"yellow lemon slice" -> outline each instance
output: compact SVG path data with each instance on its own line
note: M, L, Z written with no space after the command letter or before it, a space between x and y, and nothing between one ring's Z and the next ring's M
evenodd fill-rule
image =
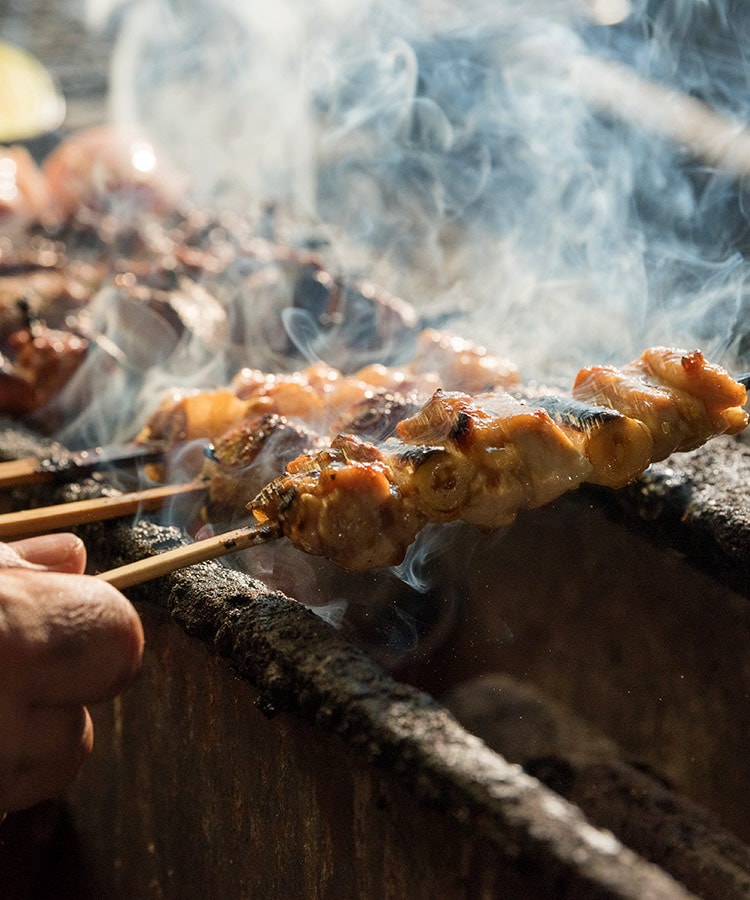
M55 80L45 67L33 55L18 47L0 40L0 143L9 143L31 138L56 128L62 123L65 113L65 102Z

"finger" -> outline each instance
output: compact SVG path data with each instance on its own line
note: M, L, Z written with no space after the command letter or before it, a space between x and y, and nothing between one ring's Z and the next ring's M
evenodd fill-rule
M1 573L3 593L14 598L12 603L6 601L2 609L0 648L7 668L12 668L18 690L28 701L40 705L84 704L112 698L132 681L140 668L143 646L143 630L135 609L120 592L104 582L89 576L50 572L26 572L7 570Z
M78 704L62 706L27 707L23 719L23 739L18 758L18 768L22 771L33 768L46 761L58 758L70 760L75 759L86 760L93 747L93 723L86 707Z
M28 561L17 553L10 544L0 543L0 569L15 569L19 568L29 570L43 570L44 566Z
M68 707L30 709L25 719L26 740L6 767L4 796L2 802L3 809L10 811L23 809L61 793L74 779L93 748L93 726L88 711L79 705Z
M29 538L9 543L8 546L21 557L28 562L40 565L52 570L79 574L84 571L86 563L86 549L82 540L76 535L69 533L58 533Z

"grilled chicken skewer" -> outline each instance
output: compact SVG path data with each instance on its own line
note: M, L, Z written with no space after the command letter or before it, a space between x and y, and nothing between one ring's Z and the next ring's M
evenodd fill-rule
M518 385L520 380L518 369L508 360L491 355L482 347L455 336L432 329L425 329L419 336L415 355L411 363L402 367L370 365L349 376L323 363L314 364L301 371L290 374L271 374L250 368L241 369L228 387L213 391L175 391L165 397L139 434L137 441L174 443L205 438L214 439L230 428L258 415L271 414L302 420L307 426L327 435L355 404L370 399L376 392L391 392L406 395L418 394L426 398L440 387L472 393L495 389L509 389Z
M707 363L700 353L654 348L620 370L602 366L585 370L575 384L611 403L586 416L574 416L575 405L559 408L545 400L560 425L546 409L496 394L477 398L439 391L417 414L399 424L398 437L376 445L351 435L338 435L327 449L292 460L284 474L267 485L249 505L258 524L171 551L168 556L143 560L99 576L122 588L207 559L284 536L305 552L325 556L345 569L362 570L399 563L425 523L464 520L488 531L511 523L520 510L538 507L587 481L619 485L634 464L625 451L609 465L597 466L598 451L587 454L582 435L598 438L599 431L614 428L614 447L627 448L620 438L632 426L620 422L617 402L640 414L637 436L645 430L652 444L648 463L699 445L716 434L735 434L748 425L746 387L720 368ZM663 419L651 414L649 399L661 405L672 395L672 406L661 406Z
M545 454L539 468L555 486L563 475L570 480L569 489L582 481L617 488L632 482L651 463L676 450L684 450L701 443L714 433L739 430L747 419L742 407L744 387L694 354L683 354L693 373L685 382L680 352L659 348L646 352L640 360L622 368L584 369L587 392L600 403L562 396L542 396L520 402L507 394L486 394L472 398L462 393L438 392L417 412L414 401L393 400L393 409L399 420L398 433L404 442L423 446L433 444L465 455L471 464L489 468L488 458L502 459L506 478L514 454L529 465L534 453ZM266 460L279 448L284 463L292 462L295 443L303 455L314 456L325 438L296 430L287 422L271 453L263 457L265 439L275 440L263 428L253 431L245 426L232 431L214 444L214 453L203 470L209 485L208 519L230 521L242 517L237 502L243 489L250 495L268 482ZM334 431L374 441L383 451L394 444L377 444L396 430L396 423L387 413L383 396L361 401ZM622 389L628 403L609 402L603 388L620 374L629 381ZM550 447L576 460L578 468L570 473L560 468ZM646 372L648 360L673 369L661 376ZM440 478L449 481L448 468L464 471L463 464L443 461ZM539 475L534 489L541 503L547 501ZM517 480L526 485L532 476L518 465ZM511 507L519 500L507 481L505 490ZM377 431L378 419L385 416L385 429ZM436 465L436 449L433 458L424 471ZM542 446L534 447L535 435ZM490 518L499 514L496 506Z
M328 425L333 418L333 433L340 429L379 440L394 432L397 422L417 409L416 388L431 392L440 381L436 373L418 371L420 367L437 362L448 379L460 384L511 383L517 380L516 368L462 339L427 331L421 341L422 353L409 368L402 369L373 365L351 377L321 363L291 375L268 374L248 369L242 370L228 389L209 392L193 392L181 398L169 397L157 410L136 443L129 447L107 448L73 454L58 464L31 459L0 463L0 487L5 466L7 485L64 479L107 464L117 465L120 459L165 460L147 469L158 480L163 480L169 450L195 440L219 435L207 452L203 471L192 485L171 488L177 493L203 491L208 494L204 517L213 521L247 515L244 498L255 494L295 457L320 449L331 441ZM6 538L37 532L42 525L51 528L75 525L76 508L68 503L0 516L0 534ZM88 500L79 512L88 521L136 512L138 497L147 509L158 508L170 495L163 486L104 501ZM391 391L390 387L408 390L409 394Z
M214 391L173 392L162 401L138 436L137 441L170 445L210 439L203 475L209 486L207 519L228 521L247 514L238 497L254 495L296 456L321 450L337 432L353 433L371 440L382 440L394 433L397 422L411 414L440 386L470 391L491 388L511 388L519 383L518 369L510 362L493 355L469 341L428 328L419 336L417 353L410 364L398 368L372 364L349 376L321 362L293 374L271 374L253 369L242 369L228 387Z
M321 363L291 375L271 374L252 369L242 369L228 388L211 391L174 392L165 398L133 444L84 450L59 460L24 459L0 462L0 489L27 484L72 480L92 469L138 460L158 459L169 448L187 441L226 436L222 444L236 446L242 434L256 448L262 432L265 440L278 430L288 437L294 428L307 432L307 443L297 443L297 451L284 457L282 464L302 452L323 444L331 432L350 431L373 438L386 437L397 420L415 408L417 394L427 397L441 384L470 391L494 386L509 387L519 382L518 370L511 362L494 356L466 340L427 328L419 338L419 351L411 365L401 368L371 365L351 376ZM381 434L364 417L373 416L386 425L386 417L393 425ZM0 393L8 383L0 365ZM15 386L8 388L15 396L18 392ZM319 435L314 441L312 428Z
M418 414L398 425L401 444L386 441L381 448L344 435L335 439L329 450L291 462L286 473L262 490L249 506L260 524L278 523L293 544L306 552L325 556L346 569L357 570L399 563L416 534L428 522L445 522L459 519L488 530L510 524L520 510L538 507L589 480L617 486L636 477L632 460L625 451L608 464L598 465L598 452L588 458L584 441L571 439L571 427L557 424L546 410L494 395L472 398L467 395L437 392ZM635 458L640 458L643 429L652 441L646 464L663 459L674 452L693 449L717 434L735 434L748 425L747 390L719 367L707 363L702 354L655 347L621 369L601 366L582 370L573 392L594 398L641 424ZM599 417L599 428L609 428L607 417Z

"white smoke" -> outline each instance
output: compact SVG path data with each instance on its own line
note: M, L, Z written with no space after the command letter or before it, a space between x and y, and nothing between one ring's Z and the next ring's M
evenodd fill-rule
M744 219L743 198L733 175L721 171L715 160L698 159L672 134L658 134L662 116L647 116L651 83L703 101L740 124L750 105L741 47L745 19L731 3L707 2L516 2L413 4L359 0L278 0L273 5L244 0L90 1L92 20L119 24L112 74L111 117L143 126L192 178L194 200L257 212L269 203L281 205L292 219L326 231L342 261L361 265L363 246L370 273L423 310L459 312L458 330L518 359L528 377L568 377L583 362L626 359L649 343L695 344L730 366L742 349L748 269L725 217ZM645 81L643 128L637 110L596 105L596 67L581 81L580 61L623 65L628 76Z

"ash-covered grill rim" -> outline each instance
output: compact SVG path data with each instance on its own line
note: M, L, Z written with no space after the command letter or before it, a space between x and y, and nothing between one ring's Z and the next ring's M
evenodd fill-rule
M652 539L683 553L690 563L704 570L722 584L750 600L750 444L745 433L734 437L720 437L690 453L676 454L663 462L651 465L636 482L617 491L591 487L590 492L614 518Z

